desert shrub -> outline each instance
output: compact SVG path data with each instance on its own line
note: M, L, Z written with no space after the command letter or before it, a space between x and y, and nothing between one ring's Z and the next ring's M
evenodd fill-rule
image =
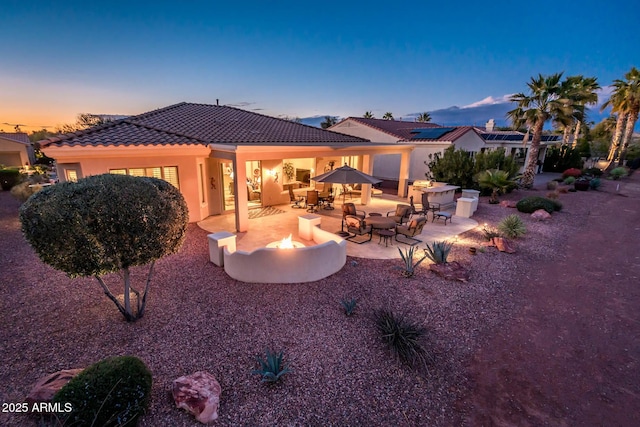
M507 173L509 180L515 178L519 169L519 165L513 156L507 155L504 148L501 147L494 150L487 150L483 152L476 153L474 157L474 176L476 176L480 173L487 170L493 170L493 169L505 171Z
M549 213L553 213L554 211L558 211L562 209L562 205L559 201L555 200L551 200L543 197L535 196L530 196L524 198L519 201L516 205L517 210L524 213L532 213L539 209L543 209Z
M576 168L581 169L583 166L583 161L579 150L565 145L553 146L548 149L545 158L543 170L547 172L562 172L570 168Z
M265 358L257 357L257 360L260 365L260 368L252 371L252 374L262 376L261 382L273 383L278 381L286 374L292 372L289 368L287 364L283 363L284 353L283 351L277 352L273 352L268 349L265 352Z
M577 178L581 176L582 175L582 171L580 169L574 168L569 168L562 173L562 177L564 178L571 177Z
M600 178L594 178L589 181L589 185L590 189L596 190L601 186L601 182Z
M636 158L627 162L626 165L632 170L636 170L640 168L640 157Z
M555 200L559 198L559 193L558 191L554 191L552 192L548 192L546 196L548 199Z
M16 185L23 181L23 176L18 168L0 168L0 187L5 191L9 191Z
M559 193L564 194L568 193L568 188L566 187L559 187L556 191Z
M30 197L20 208L20 219L25 237L44 262L72 277L95 277L105 293L117 307L128 322L143 317L147 294L155 260L178 251L184 240L188 219L188 210L182 194L171 183L155 178L105 174L81 179L76 183L68 182L47 187ZM145 287L139 292L135 291L130 279L130 267L150 264ZM123 284L124 304L120 302L109 289L103 278L106 273L120 272ZM131 293L135 294L135 301L131 301Z
M627 170L623 167L616 167L610 171L610 176L615 180L617 180L627 175L628 174Z
M566 185L572 185L576 180L576 178L572 176L568 176L568 177L564 179L563 183Z
M11 195L20 201L24 203L29 197L39 191L44 187L40 186L42 185L32 184L28 181L26 181L12 187L10 191L11 191Z
M76 376L56 393L53 399L53 403L60 403L63 408L65 403L71 403L72 410L64 420L64 425L109 426L136 425L138 417L145 412L148 406L152 385L152 375L146 366L140 359L130 356L122 356L105 359L89 367Z
M427 363L432 361L432 355L427 351L421 342L426 332L425 328L416 323L404 315L395 314L390 308L382 308L374 311L374 320L378 331L383 341L397 358L411 367L426 367Z
M452 145L444 151L444 154L436 153L429 156L429 162L424 162L429 168L429 178L466 188L472 188L473 184L474 170L474 161L469 152L462 149L455 150L455 146Z
M520 217L515 214L511 214L500 221L498 225L498 229L502 235L511 238L517 238L522 236L527 233L526 227L524 223Z
M509 188L515 187L515 183L514 180L510 179L507 172L501 170L494 169L481 172L475 177L481 189L491 190L491 196L489 203L498 204L498 195L501 193L506 193Z
M447 259L450 252L452 248L453 242L441 241L439 242L433 242L431 246L427 243L425 250L425 256L433 262L437 264L443 264L447 263Z
M344 311L347 316L351 316L354 312L357 304L357 300L354 298L345 298L341 300L341 305Z
M487 241L491 241L494 237L500 237L500 234L497 230L485 223L483 226L482 231L484 237Z
M547 182L547 186L546 184L548 190L556 190L558 186L558 182L556 181L551 181Z
M596 167L591 167L593 168L588 168L583 170L583 175L587 175L595 177L599 177L602 176L603 172L602 170Z

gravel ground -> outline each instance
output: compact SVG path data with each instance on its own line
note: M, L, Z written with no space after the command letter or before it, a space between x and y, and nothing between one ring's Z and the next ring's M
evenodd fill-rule
M518 253L509 256L490 248L474 257L467 252L470 245L479 246L483 239L479 229L461 235L449 258L463 264L470 272L469 283L446 281L429 272L425 261L414 279L401 278L398 261L350 259L340 272L322 281L299 285L247 284L230 279L222 269L208 262L206 232L190 224L186 241L180 253L158 261L144 319L128 325L93 279L71 279L40 262L21 235L17 213L18 203L6 192L0 192L0 262L1 268L0 303L3 325L0 335L0 403L22 401L38 378L57 370L87 366L105 357L129 354L142 358L152 371L154 383L150 411L140 419L143 426L199 426L189 414L175 408L169 394L172 379L204 369L216 376L222 387L220 417L215 425L298 425L302 426L327 425L457 425L464 422L454 405L469 387L464 365L493 329L508 321L518 292L518 272L526 271L529 264L551 258L562 251L567 235L579 231L579 219L589 208L579 202L582 193L561 195L567 209L541 224L520 213L528 228L527 235L515 243ZM370 313L383 305L403 312L429 329L425 344L436 356L428 372L417 373L395 360L378 338ZM275 386L265 386L250 371L258 366L255 359L266 347L284 351L293 372ZM483 197L474 220L492 225L516 210L488 204ZM22 414L0 413L0 425L36 426L39 419ZM342 297L358 298L356 315L346 318L339 305ZM517 191L503 198L516 200L525 195L546 195L546 191ZM145 268L135 270L134 280L142 280ZM115 284L119 277L110 275L109 282Z

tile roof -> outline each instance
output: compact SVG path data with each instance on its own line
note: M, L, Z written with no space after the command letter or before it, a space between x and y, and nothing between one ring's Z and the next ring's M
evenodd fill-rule
M0 132L0 138L9 139L15 142L17 142L29 145L31 144L31 142L28 137L27 133L22 132L12 133Z
M421 128L436 128L441 126L433 123L413 122L394 120L389 120L372 118L370 119L358 117L349 117L343 120L350 120L358 122L396 137L400 140L407 140L412 138L411 130Z
M155 145L196 144L207 145L211 143L246 144L320 144L347 143L364 143L368 140L264 115L226 106L188 103L184 102L134 116L128 117L96 127L43 141L43 146L84 146L107 145L111 146L126 145Z

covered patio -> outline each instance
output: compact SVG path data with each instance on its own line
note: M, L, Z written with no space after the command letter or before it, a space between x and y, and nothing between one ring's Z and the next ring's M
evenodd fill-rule
M247 232L235 232L236 226L236 216L232 213L221 215L211 216L202 221L198 222L198 226L211 233L225 231L234 233L237 237L236 248L243 251L251 251L287 237L291 234L293 240L298 241L306 245L314 245L314 242L303 239L298 234L298 217L309 214L303 209L293 209L289 203L271 207L283 212L255 218L248 218L249 226ZM444 240L455 240L457 235L479 226L475 220L456 216L453 211L453 219L445 225L442 221L431 222L431 214L421 234L415 237L424 242L416 245L419 248L424 248L426 243ZM399 243L394 238L391 245L379 244L379 238L375 233L373 239L365 244L356 244L352 242L347 242L347 256L372 259L391 259L400 258L398 248L405 249L410 245ZM357 209L365 211L368 215L372 213L379 213L383 215L395 209L398 203L408 204L406 198L401 198L395 195L385 193L379 197L371 197L367 205L362 205L359 199L347 197L346 202L354 202ZM316 214L321 217L321 229L334 232L341 230L342 212L342 201L336 200L335 209L331 210L319 209Z

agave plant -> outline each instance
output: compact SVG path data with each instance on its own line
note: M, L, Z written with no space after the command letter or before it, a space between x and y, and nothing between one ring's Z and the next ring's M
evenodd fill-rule
M520 237L525 234L527 230L526 226L522 220L519 216L515 214L511 214L501 220L498 226L499 231L505 236L511 238L515 238Z
M257 374L262 376L262 382L276 383L283 375L292 372L287 365L283 363L283 359L284 355L283 351L277 352L273 352L266 348L266 358L262 359L258 355L257 360L261 366L261 368L252 371L252 374Z
M347 316L351 316L354 312L356 307L357 302L355 298L347 299L346 298L340 301L345 313Z
M439 242L433 242L431 246L427 245L425 249L425 257L430 259L433 262L437 264L443 264L447 263L447 259L450 252L453 246L453 242L441 241Z
M425 255L415 263L413 262L414 258L414 253L415 247L409 247L404 253L399 247L398 250L401 256L403 262L403 266L402 275L406 277L412 277L415 273L415 269L419 264L423 262L426 257Z

